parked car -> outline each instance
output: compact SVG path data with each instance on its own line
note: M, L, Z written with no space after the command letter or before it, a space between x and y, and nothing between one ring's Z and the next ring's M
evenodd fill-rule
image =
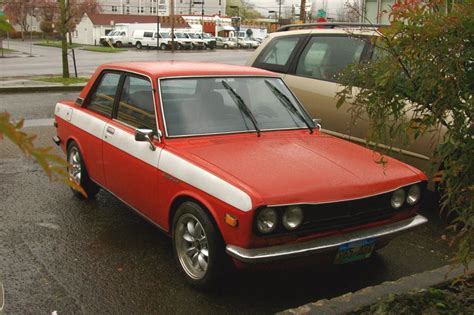
M239 37L239 42L245 42L247 44L247 48L258 48L260 44L259 42L254 40L249 37Z
M192 41L183 33L179 32L174 32L175 42L176 40L178 44L177 45L178 49L192 49L193 47Z
M158 47L156 46L158 46L156 36L157 36L157 32L152 30L135 30L132 37L132 43L137 49Z
M175 257L185 278L196 287L212 286L229 264L242 268L251 264L276 264L280 261L298 261L305 256L328 259L338 264L366 258L396 235L426 222L425 218L417 213L426 183L426 177L419 170L391 158L387 170L374 162L371 150L321 132L278 75L268 71L243 66L179 62L122 62L99 66L76 101L60 101L55 108L56 142L67 155L69 176L93 198L102 188L116 196L171 237Z
M205 49L206 47L205 41L201 39L197 34L193 33L181 33L183 34L191 41L192 45L192 49Z
M101 36L99 40L101 45L106 46L112 45L119 48L125 46L123 45L128 45L130 40L126 30L113 30L108 34L104 36Z
M327 133L359 143L366 144L367 134L369 124L368 120L359 120L356 125L351 125L350 98L339 110L336 106L337 101L336 94L341 88L337 76L346 66L352 63L364 62L377 57L379 51L375 48L371 39L378 34L373 26L366 26L331 23L316 24L287 26L281 31L271 34L247 61L246 65L268 70L279 73L285 82L303 104L313 118L322 119ZM433 139L427 134L415 141L413 145L406 147L401 144L392 148L392 155L429 173L432 168L431 163L434 152ZM303 28L295 30L291 28Z
M232 49L237 47L237 43L227 38L220 37L216 37L216 47L226 49Z
M171 34L168 32L160 32L160 49L162 50L171 49L173 45L172 46L173 40L172 42ZM175 49L178 49L178 43L179 42L175 41L174 42Z
M250 44L248 42L241 40L239 39L241 38L233 37L228 37L227 40L232 41L236 44L236 48L250 48Z
M213 49L217 48L216 47L216 40L211 34L207 33L203 32L205 33L195 33L197 36L205 42L206 48Z

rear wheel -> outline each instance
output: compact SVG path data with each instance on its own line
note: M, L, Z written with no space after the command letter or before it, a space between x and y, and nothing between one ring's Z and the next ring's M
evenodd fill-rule
M138 49L142 49L143 46L142 46L141 42L137 42L136 44L136 48Z
M122 42L118 41L119 42L115 42L117 43L115 44L117 48L121 48L123 46Z
M90 199L94 198L101 188L90 179L84 163L82 155L78 146L76 142L72 141L68 146L67 153L67 160L69 164L68 168L67 168L70 179L76 184L82 187L86 193L88 197L85 197L79 192L74 189L72 189L74 193L77 197Z
M160 45L160 49L162 50L166 50L167 49L167 45L163 43Z
M230 265L230 259L225 253L225 245L217 228L207 213L201 206L194 202L184 202L178 209L173 219L172 231L173 237L173 247L176 259L179 265L181 270L190 284L196 287L204 289L212 287L220 279L224 272L226 267Z
M223 47L224 49L228 49L229 48L228 44L224 44Z

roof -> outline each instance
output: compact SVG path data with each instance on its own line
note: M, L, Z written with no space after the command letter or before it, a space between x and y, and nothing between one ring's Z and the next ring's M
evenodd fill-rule
M294 30L280 31L269 34L273 37L303 34L334 34L355 35L376 36L380 34L373 28L369 28L353 27L355 28L347 27L341 28L311 28Z
M132 61L128 62L118 62L105 64L100 66L99 69L118 69L132 71L142 73L152 77L157 77L194 76L223 76L234 75L267 76L278 77L278 75L269 71L245 66L224 64L199 62L167 61L159 61L155 62L149 61Z
M90 19L94 25L106 25L110 27L112 20L114 24L121 23L157 23L157 16L143 15L138 15L106 14L86 14ZM175 17L175 28L186 28L190 25L181 17ZM160 17L161 27L171 27L172 19L168 16L164 16Z

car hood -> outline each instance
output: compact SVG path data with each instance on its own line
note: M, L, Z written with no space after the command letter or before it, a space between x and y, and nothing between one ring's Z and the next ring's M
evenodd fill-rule
M337 138L320 133L309 135L307 130L288 134L282 133L278 135L263 132L260 138L254 134L234 137L222 137L182 141L174 148L179 155L245 191L254 199L254 203L273 204L271 205L304 202L327 202L348 199L359 198L393 190L401 186L424 180L424 176L420 171L397 160L385 157L388 161L385 167L377 163L374 152L363 147Z

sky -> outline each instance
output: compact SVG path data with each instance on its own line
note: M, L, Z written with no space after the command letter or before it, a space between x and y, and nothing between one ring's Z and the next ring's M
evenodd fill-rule
M262 15L268 15L268 11L271 10L278 11L279 4L279 0L249 0ZM346 1L344 0L316 0L316 6L320 8L325 1L327 4L327 10L329 15L336 14L336 10ZM286 10L291 10L292 4L300 4L302 0L282 0L282 16ZM314 0L305 0L308 2L312 2Z

